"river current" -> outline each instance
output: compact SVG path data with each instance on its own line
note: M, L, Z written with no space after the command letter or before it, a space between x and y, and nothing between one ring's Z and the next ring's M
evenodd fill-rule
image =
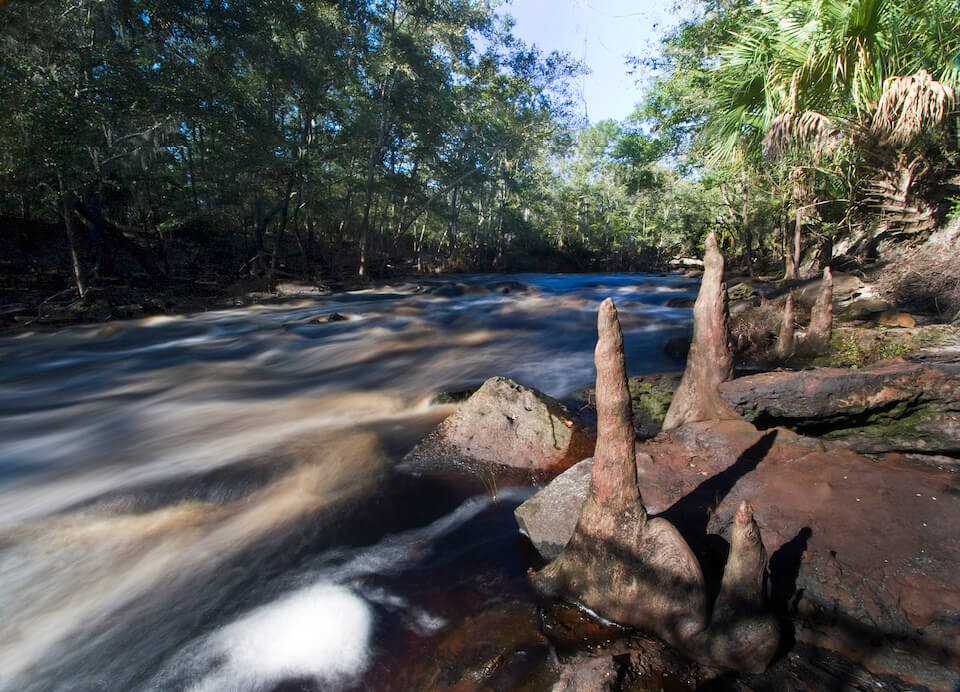
M429 654L429 643L463 618L510 594L521 596L531 551L517 531L511 512L533 489L524 487L490 489L417 477L398 466L399 459L453 408L429 403L437 392L470 388L495 375L505 375L562 399L592 382L596 306L611 295L620 309L631 373L656 372L679 367L662 352L665 342L690 330L690 309L665 307L670 298L692 298L697 283L679 276L619 275L471 275L420 285L414 283L269 305L18 335L0 339L0 690L233 690L399 688L405 662ZM328 322L332 312L348 319Z

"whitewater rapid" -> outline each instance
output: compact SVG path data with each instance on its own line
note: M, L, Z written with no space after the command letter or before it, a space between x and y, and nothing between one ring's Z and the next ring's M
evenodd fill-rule
M677 367L662 351L666 340L689 330L690 310L664 306L669 299L693 297L696 285L681 277L645 275L458 276L457 282L480 288L438 294L412 284L293 302L0 338L0 690L169 689L221 690L272 689L294 679L323 689L356 687L410 643L443 630L469 604L486 598L482 579L499 578L509 585L524 571L511 511L531 489L505 489L496 496L426 484L395 468L404 453L453 409L427 403L437 391L469 388L494 375L505 375L562 398L591 382L596 304L609 295L618 303L634 372L653 372ZM507 278L528 288L504 294L481 287ZM425 586L446 579L446 590ZM334 312L349 319L325 321Z

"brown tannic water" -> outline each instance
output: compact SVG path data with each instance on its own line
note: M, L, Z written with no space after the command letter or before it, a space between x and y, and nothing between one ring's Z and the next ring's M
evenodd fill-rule
M0 690L235 690L385 688L399 685L406 665L431 654L423 642L505 598L526 598L524 573L534 557L514 524L512 511L533 489L500 487L495 497L481 485L416 476L397 463L452 408L428 405L435 392L471 387L494 375L505 375L562 398L591 382L597 304L612 295L620 308L633 373L677 368L662 352L665 341L689 329L690 310L663 307L668 299L693 296L697 286L687 279L649 275L458 276L455 284L362 291L295 303L159 318L0 339ZM335 312L350 319L314 321Z

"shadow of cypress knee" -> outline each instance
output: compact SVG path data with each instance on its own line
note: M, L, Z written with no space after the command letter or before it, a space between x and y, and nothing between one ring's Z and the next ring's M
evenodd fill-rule
M708 603L712 603L717 596L729 548L727 541L721 536L709 534L707 530L712 513L732 490L739 480L755 470L772 448L778 435L778 430L771 430L738 457L737 461L726 469L707 479L659 515L674 525L699 560L706 582Z
M774 660L780 659L796 646L796 626L793 618L797 615L799 602L805 592L802 588L798 589L797 583L804 556L813 530L805 526L789 541L783 544L771 557L768 564L767 579L767 588L768 602L772 612L779 617L781 629L781 643Z
M695 551L697 544L703 544L712 511L720 504L742 478L754 471L772 448L776 440L778 430L771 430L740 455L734 464L704 481L688 494L678 500L670 507L659 515L674 524Z
M770 558L768 576L770 605L776 613L782 616L796 615L799 601L803 595L803 589L797 589L797 582L804 555L807 549L809 540L812 535L812 530L808 527L803 527L795 537L781 546Z

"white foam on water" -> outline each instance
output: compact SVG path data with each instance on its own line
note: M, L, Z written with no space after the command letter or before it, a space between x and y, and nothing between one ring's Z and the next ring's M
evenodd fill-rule
M430 547L431 543L449 534L478 516L500 499L514 500L524 500L533 493L529 488L507 488L500 491L497 500L487 495L474 497L465 501L455 510L424 527L388 536L375 545L359 552L339 566L322 570L317 573L325 578L338 582L354 580L370 575L396 574L406 567L417 562ZM337 556L340 551L331 551L328 555Z
M329 687L344 687L369 665L373 615L369 605L348 588L334 584L320 583L285 596L279 600L256 609L205 638L186 660L186 665L201 673L190 688L194 692L210 692L261 689L288 679L311 678L322 682ZM164 688L169 679L154 680L158 690Z
M407 599L380 589L367 589L363 594L367 600L385 607L404 616L407 627L422 636L427 636L440 630L447 625L447 620L416 606L412 606Z
M363 587L364 576L395 574L420 560L435 541L469 522L498 501L486 495L470 498L452 512L425 526L389 536L374 545L358 551L341 549L329 550L316 568L297 578L294 590L286 592L276 600L251 611L205 637L195 640L176 653L163 671L146 686L145 690L189 689L193 692L212 692L262 689L289 679L311 678L323 683L324 689L348 688L368 668L371 657L374 604L400 615L408 628L424 637L445 627L448 621L380 587ZM509 488L500 493L500 498L525 499L530 493L529 489Z

